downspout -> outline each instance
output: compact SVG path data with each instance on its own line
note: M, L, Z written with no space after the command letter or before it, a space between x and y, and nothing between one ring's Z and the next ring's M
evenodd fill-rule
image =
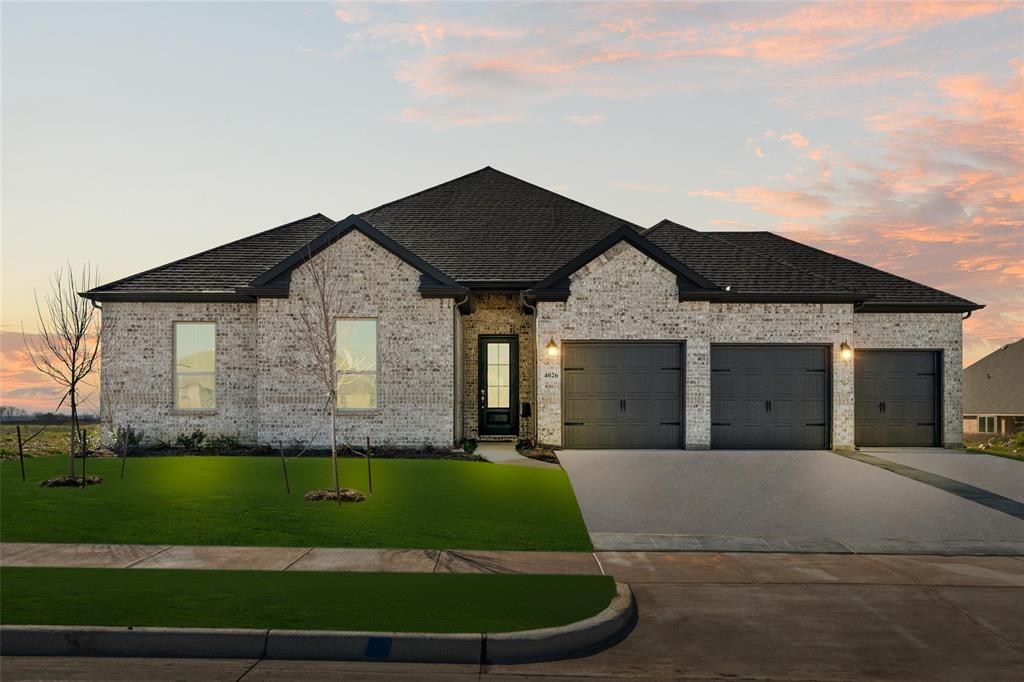
M538 376L540 368L537 348L538 340L538 317L536 305L531 305L527 302L526 295L526 290L521 290L519 296L520 302L523 307L532 311L533 319L533 347L530 352L533 354L534 366L534 370L532 379L533 383L533 397L532 414L535 427L534 440L539 444L539 397L539 385Z
M962 317L962 321L965 321L970 318L973 312L974 311L967 311Z
M457 445L461 439L464 432L464 425L462 421L462 415L464 408L460 401L459 395L465 368L461 367L459 353L462 346L461 334L459 334L458 316L461 314L459 310L460 306L468 302L470 295L468 291L461 300L454 300L453 311L453 419L453 443ZM458 414L455 413L458 408Z

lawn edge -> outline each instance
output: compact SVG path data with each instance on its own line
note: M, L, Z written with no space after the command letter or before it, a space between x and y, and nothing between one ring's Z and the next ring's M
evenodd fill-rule
M605 608L593 616L563 626L501 633L427 633L245 629L20 625L0 625L0 656L90 656L123 657L279 659L288 660L335 660L487 664L498 663L525 663L577 657L592 654L625 639L637 621L637 605L628 584L616 582L616 593Z

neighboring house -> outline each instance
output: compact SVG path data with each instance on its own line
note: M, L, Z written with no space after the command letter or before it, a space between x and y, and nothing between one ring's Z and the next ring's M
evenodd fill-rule
M342 388L338 406L342 433L352 441L448 444L466 438L536 437L541 443L574 448L848 448L858 445L956 445L962 440L962 317L980 305L767 232L699 232L666 220L648 230L488 167L335 223L320 213L85 292L103 306L105 356L101 382L115 423L129 423L164 441L193 428L238 435L246 442L276 443L308 438L323 421L321 390L286 373L281 362L295 347L286 322L310 288L307 258L326 259L346 290L338 316L339 357L360 359L360 377Z
M963 429L965 434L1000 435L1010 434L1024 429L1024 338L999 349L979 360L964 370L964 408Z

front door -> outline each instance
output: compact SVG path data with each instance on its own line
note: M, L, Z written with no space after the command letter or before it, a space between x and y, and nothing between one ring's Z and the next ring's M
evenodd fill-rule
M518 435L517 407L518 401L518 336L503 336L481 335L478 341L479 373L478 386L478 422L480 435Z

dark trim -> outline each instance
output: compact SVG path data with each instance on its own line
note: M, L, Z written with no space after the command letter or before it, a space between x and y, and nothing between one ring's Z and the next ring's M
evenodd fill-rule
M512 292L516 292L531 287L535 282L535 280L461 280L461 284L471 289L490 290L500 290Z
M626 242L688 283L688 289L709 291L721 291L718 286L687 266L680 262L628 225L623 225L536 284L528 292L539 300L565 300L569 293L566 283L571 275L620 242ZM544 298L552 289L556 290L558 298Z
M503 334L478 334L477 339L477 363L478 367L477 384L477 395L473 396L477 403L477 434L481 436L518 436L520 432L520 421L519 384L521 379L519 369L519 336ZM483 346L490 342L508 342L510 347L509 367L510 371L509 384L510 391L509 400L510 429L509 433L501 432L485 432L485 413L489 410L503 411L507 408L488 408L485 401L481 405L480 394L481 390L487 391L487 369L486 356L482 351Z
M149 291L96 291L79 292L78 296L97 302L234 302L255 303L255 298L251 295L237 292L197 292Z
M249 287L261 287L280 277L288 274L295 268L353 230L357 230L425 275L427 275L439 284L461 292L464 288L447 275L380 231L362 218L353 214L335 224L320 236L252 281Z
M860 313L884 313L899 312L920 313L929 312L933 313L950 312L969 312L984 308L985 304L978 304L966 301L962 304L954 303L904 303L874 302L868 301L856 311Z

